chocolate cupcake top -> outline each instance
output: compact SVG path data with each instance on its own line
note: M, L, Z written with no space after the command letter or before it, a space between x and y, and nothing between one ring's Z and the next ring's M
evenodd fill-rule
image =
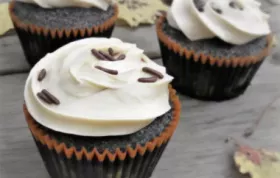
M33 3L43 8L54 8L73 7L82 7L87 8L92 7L96 7L106 11L108 8L111 3L112 5L112 0L16 0L19 1L29 3Z
M168 85L173 78L167 74L165 68L156 64L143 54L143 50L139 49L133 44L125 43L117 39L95 38L90 38L70 43L54 52L47 55L36 64L31 71L26 82L24 97L26 104L28 110L35 120L41 124L53 130L66 133L84 136L97 136L124 135L133 133L143 128L152 122L156 118L162 115L170 110Z
M270 29L268 23L269 16L261 11L259 2L255 0L173 0L172 6L171 6L167 16L168 21L171 26L181 31L192 41L217 37L226 42L231 44L238 45L245 44L253 40L270 33Z

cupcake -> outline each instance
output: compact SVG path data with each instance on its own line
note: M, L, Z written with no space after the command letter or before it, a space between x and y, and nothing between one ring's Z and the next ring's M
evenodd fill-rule
M48 0L18 0L10 3L9 9L11 18L19 38L26 58L30 65L32 66L48 53L53 51L66 44L73 41L89 37L110 37L114 28L114 25L117 19L118 13L118 7L109 0L94 0L90 1L86 0L57 0L52 1Z
M143 51L132 44L126 43L114 38L89 38L70 43L41 59L32 69L27 79L24 94L24 111L27 123L50 176L54 178L67 178L71 177L96 178L122 177L131 178L149 178L151 175L179 122L180 104L175 92L169 85L173 78L167 74L165 68L156 64L143 54Z
M240 0L225 0L221 1L211 0L174 0L167 14L159 19L157 23L157 33L160 45L163 61L168 73L174 77L172 84L174 88L184 94L198 99L219 101L234 98L244 93L259 68L268 54L271 47L271 41L270 28L268 24L268 15L264 13L260 10L260 3L254 0L238 1Z

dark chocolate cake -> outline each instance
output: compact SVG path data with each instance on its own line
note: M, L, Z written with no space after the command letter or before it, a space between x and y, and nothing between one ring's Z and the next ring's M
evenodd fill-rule
M109 6L108 10L104 11L101 9L95 7L89 8L70 7L60 8L56 8L48 9L39 7L38 5L20 2L15 2L14 9L13 7L13 12L18 18L21 22L26 24L30 24L46 28L55 29L74 29L91 28L94 26L99 25L103 23L115 15L115 10L113 5Z

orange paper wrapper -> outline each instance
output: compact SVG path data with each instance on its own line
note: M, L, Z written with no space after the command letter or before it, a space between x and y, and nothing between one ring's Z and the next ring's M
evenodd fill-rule
M95 147L88 151L84 146L82 149L78 149L74 146L68 147L62 141L58 141L50 137L44 130L40 129L39 125L32 117L29 113L25 105L24 106L24 111L29 128L44 161L46 167L52 178L68 178L72 176L87 178L92 177L99 178L110 177L145 178L149 178L151 175L174 132L178 124L180 116L180 103L175 91L170 86L170 100L172 104L172 119L168 125L160 135L154 138L145 144L143 145L138 144L134 147L127 145L125 151L118 148L111 152L108 148L101 152L100 153L99 148ZM94 143L94 138L91 139ZM71 135L69 135L70 139Z

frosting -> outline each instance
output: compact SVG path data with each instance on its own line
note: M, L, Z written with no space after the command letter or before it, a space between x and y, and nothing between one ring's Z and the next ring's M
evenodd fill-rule
M224 41L235 45L239 45L247 43L259 37L266 35L270 33L270 28L268 22L269 16L261 11L259 2L255 0L173 0L172 6L171 6L167 16L168 23L174 28L179 30L192 41L217 37Z
M46 8L55 8L72 7L83 7L85 8L96 7L106 11L108 8L110 4L110 0L16 0L19 1L28 3L32 3L36 4L41 7Z
M38 62L32 69L27 79L25 87L24 96L26 105L30 113L36 121L47 127L60 132L84 136L97 136L124 135L133 133L141 129L151 123L154 119L170 110L168 85L173 78L167 74L165 68L155 63L143 54L143 50L139 49L133 44L126 43L114 38L109 39L105 38L89 38L70 43L54 52L47 55ZM42 90L45 90L59 101L50 104L42 99ZM100 51L107 56L118 60L114 61L104 60L101 59L95 54L96 50L100 56Z

